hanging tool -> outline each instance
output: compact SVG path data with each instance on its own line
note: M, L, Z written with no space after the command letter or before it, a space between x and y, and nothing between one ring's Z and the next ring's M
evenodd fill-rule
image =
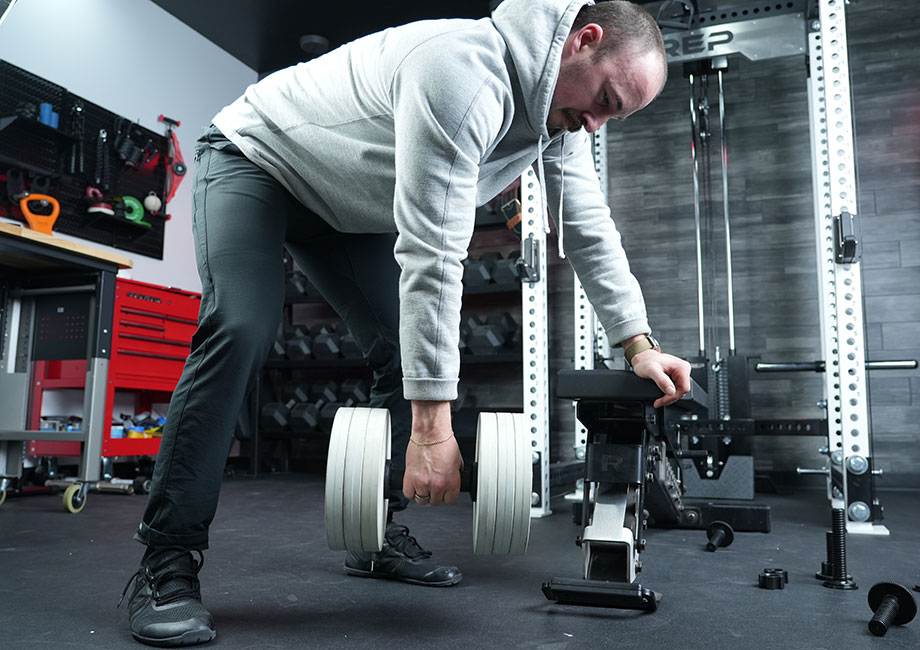
M180 121L169 118L161 114L157 120L166 124L166 136L169 141L169 148L166 163L167 178L165 196L165 202L169 203L172 199L182 180L187 171L176 134L175 129L181 125Z
M71 148L69 171L71 175L81 175L85 174L84 153L85 121L85 112L82 103L76 101L71 108L71 130L75 140Z
M109 149L108 144L108 135L106 129L100 129L97 135L96 148L95 171L94 182L93 187L103 194L109 191L111 179L111 166Z
M147 227L152 227L149 222L144 221L145 211L141 201L132 196L122 196L121 199L125 207L125 218L139 225Z

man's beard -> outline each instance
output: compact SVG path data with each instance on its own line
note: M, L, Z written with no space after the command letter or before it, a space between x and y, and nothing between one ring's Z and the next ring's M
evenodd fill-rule
M584 125L584 122L580 114L576 111L570 108L562 108L561 112L566 123L565 127L567 131L574 133L582 129Z

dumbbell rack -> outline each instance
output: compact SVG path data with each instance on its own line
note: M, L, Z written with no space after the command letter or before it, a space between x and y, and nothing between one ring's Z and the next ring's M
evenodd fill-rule
M549 516L549 405L546 260L544 254L545 240L540 213L542 205L539 181L533 170L529 169L521 178L521 257L529 270L527 277L518 284L490 284L479 287L465 287L464 295L511 293L521 290L522 316L519 329L522 346L521 353L511 349L493 354L479 356L468 354L461 355L461 369L487 365L521 363L523 384L522 393L523 411L532 455L534 483L531 499L531 517ZM266 363L266 369L272 371L301 371L307 376L312 369L349 369L352 375L361 374L366 367L363 359L340 358L333 360L274 360ZM250 417L246 423L252 430L250 472L257 475L260 441L258 430L260 406L257 386L250 398ZM293 322L293 304L308 304L322 311L325 304L321 297L310 295L297 295L286 298L284 319L287 324ZM296 435L285 435L278 438L288 439L304 437ZM322 320L331 321L336 319L331 313ZM503 220L498 223L505 229ZM325 436L318 433L314 437Z

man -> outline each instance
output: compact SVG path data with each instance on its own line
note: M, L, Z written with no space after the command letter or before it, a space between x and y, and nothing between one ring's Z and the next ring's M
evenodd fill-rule
M505 0L490 19L424 21L370 35L312 61L276 73L247 89L242 97L221 111L198 143L193 223L203 290L199 327L169 410L149 500L136 538L148 546L139 570L126 589L134 638L156 646L202 643L215 637L211 616L201 602L198 578L238 408L275 336L284 296L281 250L283 246L348 325L374 374L370 405L390 408L393 425L393 463L406 468L402 494L391 495L392 510L404 509L409 499L437 506L458 497L460 453L451 428L449 402L456 397L462 266L474 227L474 212L537 161L561 240L610 337L623 344L637 374L654 380L664 393L658 404L671 403L689 389L689 364L660 351L651 338L640 289L629 268L595 174L586 135L610 119L623 119L651 102L666 81L666 61L658 28L644 9L620 0L589 7L584 0ZM456 585L462 575L455 567L436 565L403 526L389 523L384 550L375 555L348 553L344 567L349 574L438 586Z

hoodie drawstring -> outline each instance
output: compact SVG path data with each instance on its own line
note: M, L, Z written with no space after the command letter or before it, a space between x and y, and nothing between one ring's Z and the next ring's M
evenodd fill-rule
M565 163L565 136L563 133L561 144L562 147L560 189L558 208L556 214L558 235L557 239L558 249L558 255L562 260L566 257L564 249L563 210L564 185ZM544 161L543 160L543 139L541 134L538 139L538 149L537 158L538 172L540 180L542 208L542 220L543 230L546 235L551 233L547 216L548 202L546 190Z
M558 255L560 259L565 259L564 242L563 206L565 166L565 134L563 133L561 140L560 187L558 209L556 214L558 234L557 240L558 246Z
M543 157L543 139L541 134L538 139L538 150L537 154L538 170L540 181L541 190L542 220L542 226L545 234L550 234L550 229L547 217L547 196L545 184L545 173Z

